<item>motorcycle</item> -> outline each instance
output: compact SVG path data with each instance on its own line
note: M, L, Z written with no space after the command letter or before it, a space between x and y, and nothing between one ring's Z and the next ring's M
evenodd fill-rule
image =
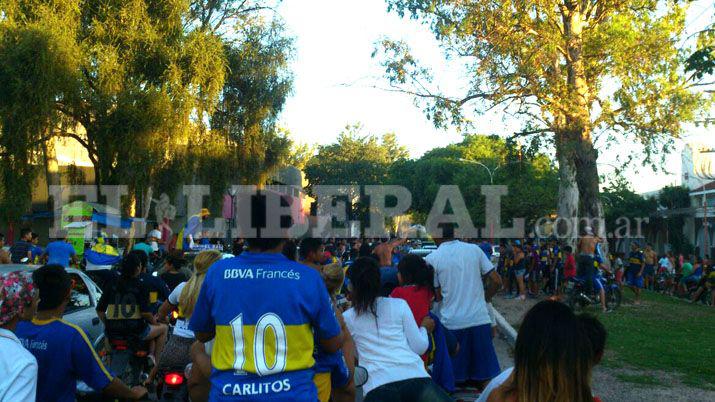
M590 295L586 294L585 281L573 277L566 285L567 303L572 310L583 309L588 305L600 305L600 294ZM614 310L620 306L622 299L622 291L616 282L613 274L609 274L605 276L606 282L604 286L606 306L608 310Z
M108 354L109 362L108 367L111 372L116 374L126 385L130 386L142 385L149 378L149 374L153 366L153 362L149 357L148 346L146 342L135 338L116 338L108 340L110 350Z
M160 369L158 375L158 381L156 391L157 399L160 401L170 402L168 401L184 402L189 400L187 381L189 375L186 371L190 371L190 365L186 367L173 367Z

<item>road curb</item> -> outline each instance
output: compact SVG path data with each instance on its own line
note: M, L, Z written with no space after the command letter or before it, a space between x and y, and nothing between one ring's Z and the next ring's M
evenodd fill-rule
M517 336L517 332L498 311L490 304L495 320L500 331L504 336L507 342L511 347L515 346Z

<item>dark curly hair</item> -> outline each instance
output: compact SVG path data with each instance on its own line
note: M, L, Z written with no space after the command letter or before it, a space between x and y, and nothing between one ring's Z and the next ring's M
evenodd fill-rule
M404 285L413 285L426 288L433 291L434 272L431 266L421 256L414 254L408 254L401 259L398 265L398 271L402 279Z

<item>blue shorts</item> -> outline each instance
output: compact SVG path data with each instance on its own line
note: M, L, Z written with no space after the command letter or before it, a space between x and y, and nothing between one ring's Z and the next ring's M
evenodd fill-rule
M518 269L514 270L514 273L516 277L524 277L526 273L526 269L522 268L523 269Z
M141 340L148 340L147 338L149 335L151 330L151 326L147 324L142 332L141 336L140 337Z
M639 271L639 269L628 269L626 272L626 281L627 285L632 287L643 288L643 276L638 277L637 275Z
M650 264L645 264L643 274L643 276L654 276L655 274L655 269L654 265Z
M331 386L334 388L342 388L348 385L351 379L349 370L345 361L344 357L342 353L340 353L340 359L333 364L331 368Z
M459 344L459 350L456 356L452 359L455 377L455 381L460 382L470 380L479 381L483 381L491 379L497 376L500 372L500 367L493 343L492 338L491 323L478 326L455 330L451 330Z

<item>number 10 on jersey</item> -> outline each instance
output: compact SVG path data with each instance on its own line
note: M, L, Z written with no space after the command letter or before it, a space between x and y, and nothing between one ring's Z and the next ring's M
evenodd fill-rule
M244 334L243 317L243 313L236 316L230 323L231 328L234 340L234 357L233 368L238 371L252 371L246 365L246 347L253 348L253 364L257 375L264 376L280 373L284 371L286 366L287 345L286 330L281 318L277 315L273 313L267 313L260 317L255 326L254 340L252 345L246 345ZM273 343L268 335L269 328L273 334ZM274 357L273 362L269 362L268 358L271 353Z

